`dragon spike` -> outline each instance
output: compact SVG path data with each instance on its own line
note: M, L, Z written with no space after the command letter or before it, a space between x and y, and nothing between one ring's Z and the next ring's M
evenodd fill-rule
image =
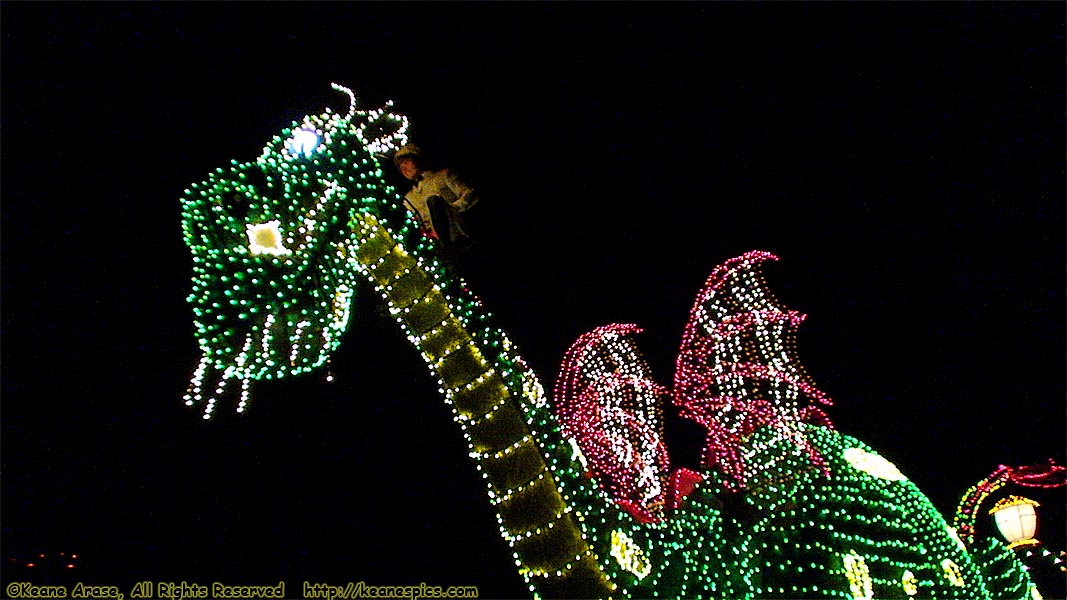
M331 83L331 88L335 90L343 92L349 96L350 102L348 114L344 117L346 120L352 118L356 111L356 107L357 103L356 96L353 90L349 88L336 83Z
M357 110L357 102L355 94L350 88L332 82L331 87L348 95L351 101L348 114L337 119L338 124L349 124L358 116L358 123L352 128L355 134L371 153L381 158L386 158L402 146L408 143L408 131L410 127L410 120L404 115L392 111L394 104L392 100L387 101L384 107L370 110Z

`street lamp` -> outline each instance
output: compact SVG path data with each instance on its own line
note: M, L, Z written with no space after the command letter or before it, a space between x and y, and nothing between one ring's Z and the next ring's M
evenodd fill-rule
M1039 544L1040 542L1034 538L1037 526L1037 515L1035 510L1040 504L1033 500L1019 496L1012 495L997 502L989 512L994 518L999 531L1008 543L1009 548L1015 548Z

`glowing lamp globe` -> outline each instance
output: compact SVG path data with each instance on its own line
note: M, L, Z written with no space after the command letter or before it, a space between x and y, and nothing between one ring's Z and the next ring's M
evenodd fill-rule
M1040 506L1038 502L1018 496L1010 496L999 501L989 512L994 518L997 526L1001 534L1009 544L1009 548L1032 545L1039 543L1034 537L1037 525L1037 515L1034 507Z

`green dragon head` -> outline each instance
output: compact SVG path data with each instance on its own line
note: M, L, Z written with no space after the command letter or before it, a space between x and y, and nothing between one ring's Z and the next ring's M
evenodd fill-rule
M350 221L358 212L370 212L406 231L407 223L396 192L386 183L377 157L406 142L407 119L388 110L358 111L353 91L336 84L332 87L349 95L351 103L347 114L327 112L298 120L269 142L254 162L233 162L185 191L182 201L184 235L192 254L194 275L189 300L193 307L196 332L203 355L185 399L189 406L206 401L204 417L209 417L229 381L240 381L242 389L237 411L243 411L248 401L250 381L304 373L324 364L338 345L348 323L358 275L350 252L356 239Z

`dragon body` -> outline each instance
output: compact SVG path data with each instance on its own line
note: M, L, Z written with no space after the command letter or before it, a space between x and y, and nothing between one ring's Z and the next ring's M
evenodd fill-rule
M724 264L711 276L685 335L673 390L655 383L635 350L636 326L610 326L582 338L567 356L553 400L513 343L456 274L436 260L434 250L403 209L397 192L386 184L375 153L402 142L407 121L386 111L359 112L352 92L335 85L353 99L348 113L304 117L275 137L256 160L218 169L183 196L183 229L194 261L192 304L202 355L185 402L203 408L205 419L230 395L240 411L249 406L253 381L291 376L321 368L340 342L360 292L375 293L427 365L467 442L474 465L482 474L505 541L532 595L543 597L886 598L1031 598L1036 591L1020 562L1002 543L987 538L965 545L921 491L874 449L831 428L817 405L828 401L790 361L788 346L776 347L801 317L778 308L757 276L767 254L754 252ZM708 430L708 449L698 470L672 468L662 438L659 407L667 397Z

